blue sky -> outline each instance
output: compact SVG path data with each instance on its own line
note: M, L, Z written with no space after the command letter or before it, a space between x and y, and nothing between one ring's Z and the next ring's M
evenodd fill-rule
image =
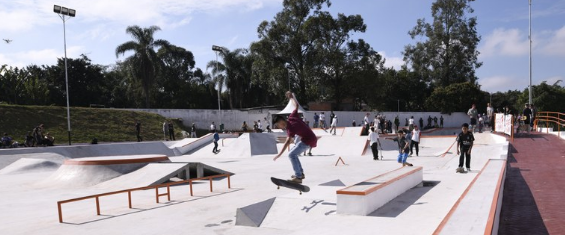
M211 49L214 44L232 49L249 47L250 43L257 40L257 26L264 20L270 20L283 8L281 0L129 0L60 0L56 1L34 0L1 0L0 7L0 38L14 40L8 44L0 40L0 64L22 67L30 64L51 65L56 63L56 58L64 56L63 43L63 27L61 19L53 11L53 4L65 6L77 10L77 16L67 21L67 54L71 59L85 53L95 64L110 65L123 58L114 56L117 45L132 39L125 32L125 28L130 25L145 27L156 25L163 29L155 34L155 38L163 39L194 52L197 66L206 71L205 64L216 57ZM481 36L479 61L485 63L476 72L483 90L493 92L527 88L529 81L528 58L529 53L528 32L528 0L479 0L471 3L475 12L471 15L478 17L478 32ZM405 45L414 43L407 33L416 23L416 19L423 18L430 22L432 0L333 0L329 11L333 13L356 14L362 15L367 25L367 32L353 35L364 39L387 59L385 66L399 68L403 63L401 54ZM550 84L565 78L565 0L532 0L533 76L533 85L546 81Z

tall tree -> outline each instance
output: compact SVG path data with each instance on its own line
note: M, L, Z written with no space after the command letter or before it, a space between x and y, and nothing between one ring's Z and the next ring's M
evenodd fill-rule
M414 71L420 73L430 81L432 86L445 86L455 83L469 82L474 83L476 82L475 70L483 64L477 60L478 55L477 46L481 38L476 31L477 21L477 17L468 17L467 14L472 14L474 10L470 7L469 3L475 0L436 0L432 5L431 9L433 22L428 23L423 19L419 19L416 26L409 33L412 39L422 36L422 40L413 45L409 45L405 46L404 57L404 61L411 66Z
M313 64L316 63L313 58L315 53L314 43L317 39L314 34L316 25L311 21L319 15L324 5L331 6L330 0L283 0L283 10L277 14L271 22L264 21L259 25L258 30L260 41L253 43L251 47L252 52L259 56L257 63L261 65L262 71L256 71L266 79L270 79L269 83L275 83L279 91L287 88L282 84L286 84L287 77L285 65L292 69L296 76L292 85L296 92L299 98L308 100L306 88L313 78L311 69Z
M127 51L132 51L134 54L126 59L132 67L132 75L142 83L145 96L145 104L146 108L150 108L150 92L151 88L154 84L156 76L161 66L161 62L156 52L156 48L164 47L168 47L171 45L168 41L160 39L154 40L154 33L161 28L157 26L151 26L148 28L142 28L136 25L126 27L126 33L131 35L133 39L120 45L116 48L116 57L119 57L120 54L124 55Z

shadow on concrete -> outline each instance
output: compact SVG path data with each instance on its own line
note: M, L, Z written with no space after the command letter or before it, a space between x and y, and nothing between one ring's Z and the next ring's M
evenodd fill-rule
M438 181L423 181L423 187L416 187L409 190L397 197L392 200L380 208L373 212L367 216L382 217L386 217L395 218L411 206L415 206L425 204L428 202L421 202L415 203L419 199L440 182Z
M513 167L508 163L517 162L511 153L516 153L515 148L511 148L515 150L509 152L506 177L504 188L498 235L499 234L503 235L524 234L549 234L540 213L533 195L529 187L522 174L522 171L529 171L529 169L521 169L517 167Z

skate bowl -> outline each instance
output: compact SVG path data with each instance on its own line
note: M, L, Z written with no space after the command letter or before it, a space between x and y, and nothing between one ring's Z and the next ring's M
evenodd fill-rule
M40 182L38 186L55 187L89 187L137 170L151 163L164 162L170 162L169 158L164 155L147 154L149 155L106 156L102 157L91 157L65 160L61 166L51 176Z

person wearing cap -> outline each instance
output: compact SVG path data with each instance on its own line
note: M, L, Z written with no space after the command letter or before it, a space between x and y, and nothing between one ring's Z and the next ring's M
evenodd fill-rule
M289 156L294 172L289 181L292 182L301 184L303 179L305 179L304 171L302 167L298 156L309 148L317 147L317 137L309 127L303 122L298 113L299 104L292 92L287 91L285 95L294 104L295 108L288 118L288 119L281 115L276 116L274 124L281 129L286 129L287 135L286 141L285 141L280 153L275 156L273 160L276 161L289 146L293 138L296 135L300 136L300 139L289 152Z

